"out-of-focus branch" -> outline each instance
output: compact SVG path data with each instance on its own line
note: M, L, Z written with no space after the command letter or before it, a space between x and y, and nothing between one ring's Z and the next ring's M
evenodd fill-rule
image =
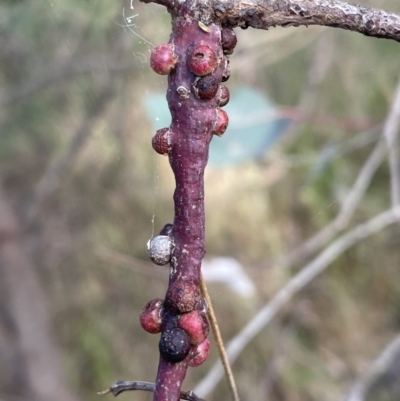
M301 119L291 119L297 123L292 123L285 135L284 143L286 147L301 133L307 123L311 122L311 118L315 122L314 118L319 119L315 114L315 108L318 92L318 88L325 78L332 63L334 51L334 47L332 35L328 32L325 32L318 40L315 48L306 79L300 94L297 107L304 112ZM344 128L343 121L333 123L337 126L340 125ZM329 117L328 120L333 122Z
M400 206L384 212L366 222L357 226L335 241L315 258L312 262L307 265L286 284L257 314L228 344L227 349L228 358L232 364L243 350L266 325L270 323L272 319L281 309L290 300L319 274L325 270L333 260L354 245L373 234L396 222L400 215ZM220 362L217 362L194 390L199 396L204 396L209 393L217 384L223 375L223 370Z
M81 74L103 72L116 72L134 69L136 65L132 58L121 60L115 55L111 54L106 57L95 55L85 56L78 60L74 61L63 67L56 65L49 67L39 76L32 77L18 86L7 91L8 93L0 94L0 106L4 107L22 99L30 96L40 90L42 90L55 83L59 83L65 79L69 79Z
M372 363L367 370L352 386L348 393L343 397L341 401L365 401L367 393L370 387L374 382L377 379L383 374L388 371L396 359L399 358L400 352L400 335L397 335L384 349Z
M377 169L382 162L387 151L385 141L379 141L362 168L352 188L346 197L339 212L334 220L324 228L297 248L276 262L277 266L284 268L288 268L295 263L299 263L327 244L339 232L346 228L356 208L366 192Z
M35 189L33 199L27 209L27 221L31 222L37 215L43 202L51 196L59 188L60 181L73 164L92 132L93 127L98 119L102 114L106 106L111 99L114 93L112 80L108 77L108 81L104 86L97 98L92 104L83 122L75 134L69 146L66 150L60 157L55 159L48 167Z
M39 278L24 247L20 237L21 229L14 211L1 186L0 187L0 275L7 289L6 301L11 313L12 319L18 333L16 343L22 356L29 396L38 400L47 401L57 400L62 401L75 401L74 395L69 391L64 382L58 346L54 343L46 305L45 294L41 287Z
M383 131L383 135L386 140L386 145L383 140L379 141L361 170L351 190L346 197L338 214L334 220L319 232L286 256L277 261L277 265L286 268L295 263L299 263L324 246L338 233L346 228L356 208L366 192L375 173L382 162L387 152L387 146L389 149L389 153L391 173L392 199L393 208L400 204L400 171L398 142L396 135L400 127L400 80L399 82L393 103L385 121Z
M392 110L385 123L384 132L389 154L389 162L391 178L391 190L392 206L394 207L400 204L400 153L398 135L400 124L400 79L396 91L395 98L393 102Z
M308 76L301 91L300 98L298 104L299 108L306 110L309 118L316 105L318 90L319 85L323 82L332 64L334 52L334 45L333 36L330 31L325 31L316 43L312 62L308 71Z

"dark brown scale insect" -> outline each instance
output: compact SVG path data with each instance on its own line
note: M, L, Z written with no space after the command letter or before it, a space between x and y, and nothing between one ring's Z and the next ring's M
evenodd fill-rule
M173 225L171 223L167 223L160 232L159 235L168 236L169 236L173 228Z
M182 329L177 327L169 330L165 330L162 334L159 344L159 350L161 355L165 360L169 362L176 363L181 361L186 358L190 350L190 340L188 334Z
M223 107L227 105L230 99L230 95L229 90L225 85L220 85L219 90L218 106L221 107Z
M154 150L158 153L162 155L167 155L170 148L170 133L169 128L164 128L159 130L158 130L152 139L152 146Z
M208 100L212 99L216 95L218 91L219 85L218 79L211 75L207 75L197 80L196 80L193 86L196 97L203 100Z
M237 38L235 33L234 33L233 29L225 27L226 28L222 28L221 33L221 42L224 54L228 55L232 54L234 49L236 46L237 42Z

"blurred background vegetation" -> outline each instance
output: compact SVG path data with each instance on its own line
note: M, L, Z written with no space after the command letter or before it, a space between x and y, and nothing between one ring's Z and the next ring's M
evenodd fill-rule
M146 255L146 241L173 218L173 177L166 158L154 154L150 144L156 123L146 110L146 96L166 90L166 78L154 75L147 63L152 46L169 41L170 17L163 7L134 2L132 11L129 0L35 0L1 0L0 11L0 401L97 400L97 393L117 379L154 381L158 362L157 336L149 336L139 327L138 314L147 300L165 295L168 271L151 266ZM224 337L230 340L308 259L300 259L285 265L278 262L333 219L381 134L381 126L389 110L400 71L400 44L364 37L358 34L320 27L261 30L236 30L240 44L231 59L232 75L228 85L232 93L245 85L269 97L278 111L293 121L273 147L266 148L262 156L223 167L211 166L206 173L207 257L228 256L240 262L257 289L251 297L242 297L221 283L208 283ZM233 366L243 400L298 401L337 401L400 329L400 229L394 225L347 251L295 298L244 351ZM390 207L390 180L386 160L380 167L348 226L363 222ZM400 400L400 367L398 363L372 386L368 400L391 401ZM193 389L217 358L215 346L207 363L189 372L183 388ZM366 0L358 2L400 12L398 0ZM228 400L230 396L224 380L206 400ZM120 399L151 400L150 393L121 394ZM251 132L243 128L243 138Z

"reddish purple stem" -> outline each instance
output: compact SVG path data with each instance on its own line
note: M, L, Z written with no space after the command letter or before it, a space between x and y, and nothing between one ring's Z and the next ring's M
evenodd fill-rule
M156 387L154 393L153 400L164 401L180 401L180 389L182 385L184 379L186 375L187 368L187 364L186 360L178 363L172 363L165 361L161 356L160 358L157 376Z
M174 250L172 255L170 281L164 304L168 312L163 318L168 320L179 314L203 308L203 304L199 286L201 263L205 253L204 176L204 172L208 158L209 145L213 135L217 117L217 97L210 100L199 100L194 95L193 87L196 77L188 68L187 59L196 45L204 44L213 49L218 58L217 67L212 74L221 82L224 66L224 58L221 46L221 27L213 24L205 30L189 15L187 2L183 7L172 11L173 17L173 30L170 40L178 61L168 79L168 89L167 98L172 118L170 129L171 148L169 152L169 160L176 178L176 189L174 194L175 216L171 235L174 241ZM154 401L178 401L182 383L185 377L190 355L183 362L171 363L160 358ZM191 92L188 96L182 96L182 87ZM169 322L164 322L162 326L167 327Z

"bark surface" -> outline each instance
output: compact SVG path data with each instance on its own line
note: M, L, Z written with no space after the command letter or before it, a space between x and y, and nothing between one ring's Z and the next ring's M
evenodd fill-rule
M313 25L328 26L357 32L363 35L400 41L400 15L395 13L354 4L335 0L198 0L194 6L195 18L207 24L213 22L232 27L267 29L278 26L286 27L291 26L308 26ZM168 8L174 7L174 0L140 0L147 3L152 2L164 5Z

